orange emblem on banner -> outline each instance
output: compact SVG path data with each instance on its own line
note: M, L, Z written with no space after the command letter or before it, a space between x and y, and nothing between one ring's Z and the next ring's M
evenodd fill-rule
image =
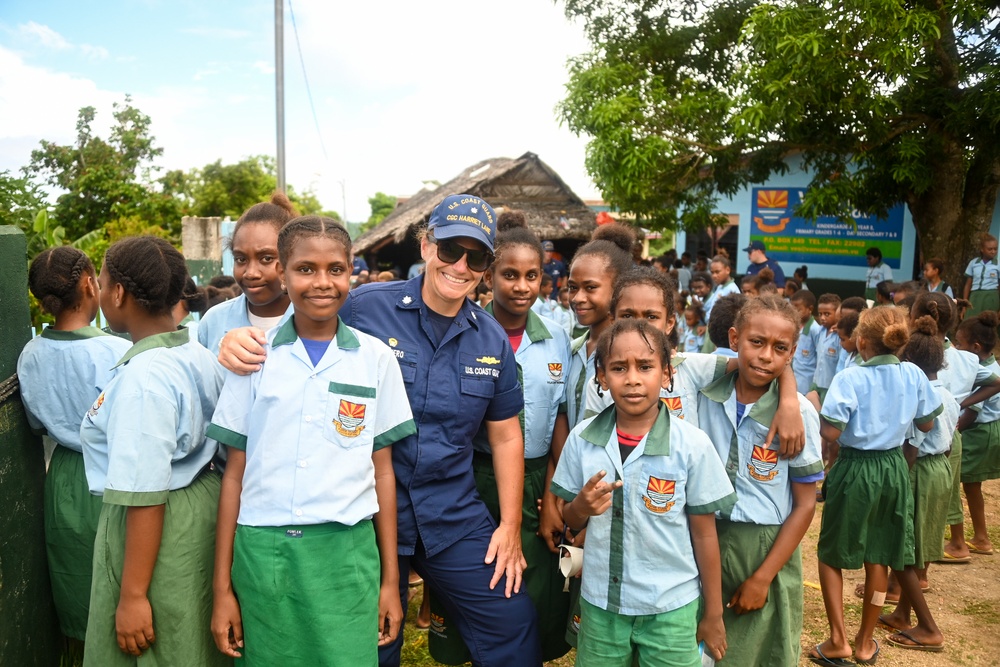
M334 421L337 432L346 437L357 437L365 428L364 423L366 411L366 404L354 403L341 398L339 412L340 421Z
M749 475L759 481L770 481L780 472L777 468L778 458L778 453L763 446L754 446L751 456L750 462L747 467Z
M676 484L675 480L670 480L662 479L651 476L647 484L646 495L642 497L646 506L651 512L659 514L667 512L672 508L674 504L673 500Z

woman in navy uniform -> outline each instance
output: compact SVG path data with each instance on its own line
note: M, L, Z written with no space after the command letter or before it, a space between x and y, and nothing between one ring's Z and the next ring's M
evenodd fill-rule
M412 566L427 581L466 641L474 665L542 665L535 608L520 585L524 563L520 538L521 504L524 475L524 447L518 417L524 403L515 360L507 335L497 322L467 298L475 289L491 261L496 231L496 213L483 199L469 195L451 195L436 207L420 240L425 273L409 281L366 285L352 292L340 314L347 324L382 340L394 351L400 367L418 432L393 445L393 461L397 484L401 596L405 609L407 573ZM472 439L483 422L489 438L500 498L500 524L495 523L476 491L472 465ZM259 369L264 338L254 330L246 329L228 335L219 355L223 365L238 373ZM402 633L394 644L380 649L380 666L399 665Z

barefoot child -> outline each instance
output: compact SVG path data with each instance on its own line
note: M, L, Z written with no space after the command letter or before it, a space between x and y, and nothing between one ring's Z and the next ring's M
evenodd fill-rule
M914 503L914 529L915 563L901 572L893 570L900 584L899 600L893 613L880 617L880 622L899 631L887 636L887 642L900 648L937 652L943 650L943 635L934 620L921 589L920 579L926 580L926 568L929 563L943 557L942 536L946 522L951 486L951 471L947 456L959 416L958 403L938 379L938 372L944 364L944 348L937 336L937 324L931 316L924 315L912 322L910 340L903 352L903 359L914 364L924 372L942 401L943 411L934 421L933 429L926 434L911 428L904 446L904 454L910 466L909 474ZM910 608L916 613L917 625L911 627Z
M31 427L44 430L56 443L45 480L44 502L46 546L52 592L62 632L67 637L81 641L85 638L92 580L93 547L102 506L101 498L91 494L87 482L80 438L80 421L114 374L112 370L131 345L127 340L104 333L91 325L99 310L100 295L94 266L83 252L69 245L44 250L32 261L29 271L29 288L45 311L55 316L55 323L26 345L19 356L17 370L22 401Z
M104 497L94 550L93 578L84 667L110 667L132 665L230 665L232 660L215 650L210 635L212 554L221 479L212 464L218 445L205 434L223 383L223 372L212 353L190 339L187 328L176 329L171 311L183 293L187 272L183 256L164 239L147 236L122 240L108 248L100 274L101 308L112 330L129 334L134 344L116 366L116 373L84 417L80 432L90 491Z
M913 364L901 363L895 353L907 343L909 336L904 312L891 306L863 311L854 337L864 363L836 374L821 411L821 436L831 442L839 442L840 453L826 480L826 500L818 546L820 580L831 636L811 651L810 660L824 666L853 655L858 664L874 664L880 647L872 635L886 597L888 566L900 570L913 563L913 502L902 446L911 422L919 431L930 432L935 417L943 410L941 401L922 372ZM853 651L847 637L843 606L843 569L865 568L865 584L862 616ZM884 397L893 397L893 411L885 411Z
M730 332L731 346L737 350L739 368L701 390L699 409L703 429L708 434L735 487L737 502L731 510L722 512L717 525L722 556L722 588L728 649L726 661L735 665L798 665L803 617L802 566L799 545L814 515L817 483L824 476L817 413L804 396L798 394L800 414L806 426L806 448L793 459L778 458L778 440L768 447L764 443L778 407L778 377L792 360L801 319L793 307L776 295L765 295L749 301L740 311Z
M599 380L616 404L576 427L568 439L552 483L552 491L566 501L563 516L570 529L589 528L582 578L582 617L576 665L585 666L630 665L637 657L639 665L666 664L696 667L701 663L697 643L703 640L716 659L724 658L726 643L722 615L719 550L714 512L730 510L735 498L722 465L703 432L674 417L660 401L660 390L670 385L670 350L667 336L642 320L626 319L615 323L602 338L598 361Z
M238 297L211 308L199 322L198 341L212 352L218 355L221 338L231 329L252 326L268 331L277 325L289 309L290 303L277 272L277 241L279 229L297 214L284 193L276 192L269 201L256 204L245 211L236 224L231 238L228 242L234 261L234 276L242 292Z
M247 666L301 663L352 666L377 663L377 645L393 642L402 622L397 561L395 480L391 457L391 444L416 432L398 364L387 345L344 324L337 315L350 290L351 241L344 228L329 218L307 216L291 220L277 237L278 273L295 307L293 316L269 335L268 361L260 372L248 376L228 375L209 433L229 449L220 505L214 581L215 596L211 628L219 651L234 657L243 656Z

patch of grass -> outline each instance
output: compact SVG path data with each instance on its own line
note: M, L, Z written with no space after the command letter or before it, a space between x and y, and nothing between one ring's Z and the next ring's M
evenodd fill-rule
M1000 625L1000 601L994 600L981 600L967 603L958 613L973 617L980 623L991 625Z

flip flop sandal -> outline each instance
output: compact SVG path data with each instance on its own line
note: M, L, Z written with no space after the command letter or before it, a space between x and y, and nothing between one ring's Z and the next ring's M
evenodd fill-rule
M957 564L966 564L971 563L972 559L971 554L970 556L960 557L953 556L947 553L944 553L941 559L936 560L935 563L948 565Z
M855 657L858 665L867 665L871 666L875 665L878 659L880 652L880 645L878 641L873 639L876 646L876 650L870 658L864 660L859 658Z
M877 624L883 628L891 633L896 633L904 631L904 629L894 626L887 622L884 615L880 615L878 618Z
M890 644L898 648L910 650L929 652L941 652L945 649L943 645L933 645L925 644L915 639L906 631L898 631L886 637L886 641ZM893 637L903 637L907 641L903 642Z
M994 552L993 549L985 550L974 547L969 544L969 549L971 554L983 555L988 556L992 556Z
M857 664L845 658L828 657L823 654L819 644L818 644L813 648L818 655L817 656L809 655L808 659L815 664L825 667L853 667Z

